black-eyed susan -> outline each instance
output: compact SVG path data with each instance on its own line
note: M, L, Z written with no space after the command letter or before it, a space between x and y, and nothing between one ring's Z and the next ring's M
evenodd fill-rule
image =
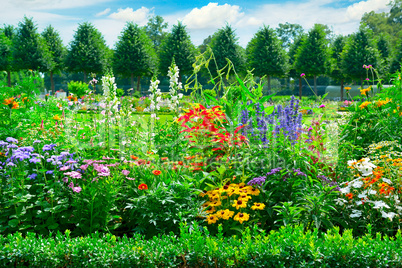
M206 221L209 223L207 224L212 224L217 222L218 218L216 215L212 214L212 215L207 216Z
M216 216L222 219L227 220L234 215L234 212L227 209L223 210L219 210L216 214Z
M252 197L246 194L241 194L238 198L238 200L241 200L246 202L252 198Z
M235 215L237 216L234 216L234 220L240 222L241 224L245 221L248 221L249 219L249 214L245 213L240 213L240 212Z
M247 201L239 200L234 200L234 203L233 201L232 207L235 207L236 209L245 208L247 207Z
M209 205L215 207L220 206L222 204L220 200L216 200L212 202L211 201Z
M261 203L254 203L254 205L250 208L253 210L263 210L265 208L265 204Z
M253 196L258 196L260 194L260 190L256 188L250 188L252 189L248 190L248 194L255 195Z
M211 214L215 212L216 211L215 207L210 206L205 212L208 214Z

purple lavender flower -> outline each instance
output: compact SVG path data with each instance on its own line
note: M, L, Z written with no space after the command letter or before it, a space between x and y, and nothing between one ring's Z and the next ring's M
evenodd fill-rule
M280 167L276 168L271 169L271 171L267 173L267 176L276 174L278 172L282 170L282 168Z
M51 151L55 149L53 148L57 146L56 144L47 144L49 145L44 145L43 148L43 152L47 151Z
M49 174L51 175L55 172L53 170L49 170L45 172L47 173L45 174Z
M40 162L40 159L36 158L33 158L29 160L29 162L34 163L35 163L35 164Z

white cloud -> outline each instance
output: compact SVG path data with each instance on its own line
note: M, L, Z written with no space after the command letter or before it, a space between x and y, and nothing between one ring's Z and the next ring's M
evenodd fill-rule
M148 20L148 16L150 15L151 10L145 7L142 7L134 11L132 8L120 9L117 10L119 11L113 13L108 16L109 18L126 22L128 21L132 21L140 25L144 25L146 24Z
M389 0L366 0L368 1L363 1L356 3L352 5L347 8L346 13L349 18L353 20L354 19L360 20L362 16L364 13L373 11L378 12L388 11L389 9L390 8L386 5L389 3Z
M246 15L240 11L240 7L236 5L228 5L230 4L219 5L216 3L209 3L208 5L203 7L199 9L195 8L183 18L183 23L190 29L207 29L218 28L222 26L226 23L232 24L236 22L240 19Z
M111 10L110 8L106 8L105 10L100 12L95 15L97 17L103 16L109 14Z

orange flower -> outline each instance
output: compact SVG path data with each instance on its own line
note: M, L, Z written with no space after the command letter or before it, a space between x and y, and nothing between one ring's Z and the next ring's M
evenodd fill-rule
M13 104L14 98L10 97L12 98L7 99L6 98L3 102L4 105L10 105L12 102Z
M168 160L168 157L162 157L161 160L164 161Z
M352 193L348 193L347 195L346 193L346 198L347 196L350 200L351 199L353 198L353 194Z
M183 165L183 161L178 161L178 165Z
M12 107L12 109L16 109L19 108L19 104L18 103L14 101Z
M159 170L153 170L152 173L157 176L159 176L161 173L161 171Z
M130 156L133 160L137 160L139 158L136 156L132 155Z
M185 159L188 160L195 158L195 156L186 156Z
M148 188L147 184L143 183L139 185L138 188L140 190L148 190Z

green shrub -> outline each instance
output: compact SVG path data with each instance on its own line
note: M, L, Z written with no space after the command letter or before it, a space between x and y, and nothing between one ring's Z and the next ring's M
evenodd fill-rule
M68 83L68 88L69 92L80 98L85 95L88 94L89 90L88 84L78 81L72 81Z

